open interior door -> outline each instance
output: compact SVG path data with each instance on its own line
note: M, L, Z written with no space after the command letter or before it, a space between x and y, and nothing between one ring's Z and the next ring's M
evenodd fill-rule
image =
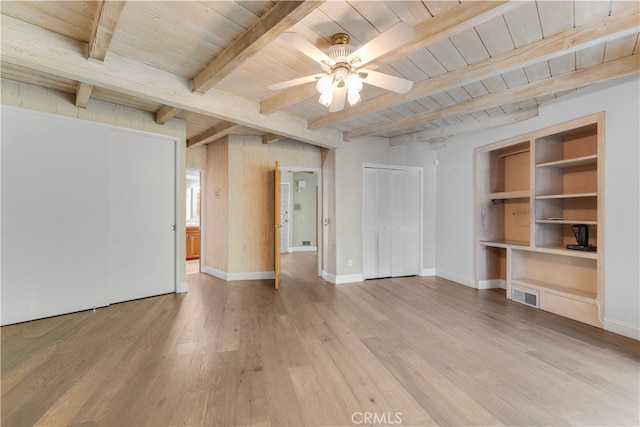
M278 161L275 162L274 203L274 258L275 264L274 268L275 274L275 289L279 289L280 279L280 270L281 266L280 251L281 242L280 233L280 228L282 227L281 220L280 197L281 173Z

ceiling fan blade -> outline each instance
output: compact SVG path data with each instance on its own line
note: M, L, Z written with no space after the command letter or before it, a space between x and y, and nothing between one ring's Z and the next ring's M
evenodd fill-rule
M286 81L281 82L269 85L267 89L274 90L278 90L298 85L310 82L316 81L322 77L326 76L326 74L322 73L321 74L317 74L303 77Z
M364 82L385 89L402 94L408 92L412 87L414 83L413 81L366 69L360 69L356 72L363 78Z
M342 85L342 87L335 88L333 96L333 100L329 109L329 112L336 112L340 111L344 109L347 93L347 89L346 85Z
M412 26L403 22L399 22L388 30L382 33L349 55L349 61L356 57L360 59L360 62L353 64L356 66L361 66L394 49L406 43L415 37L415 32Z
M295 48L312 59L320 63L327 62L330 66L336 63L324 52L299 34L292 32L286 32L279 35L282 39Z

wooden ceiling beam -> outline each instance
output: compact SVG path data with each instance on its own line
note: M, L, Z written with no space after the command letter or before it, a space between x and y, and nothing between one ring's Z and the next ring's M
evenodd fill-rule
M236 129L240 127L236 124L231 122L221 122L215 126L191 138L187 138L187 147L190 148L195 147L200 145L218 140L223 137L230 135Z
M265 100L260 103L260 112L263 114L269 114L283 109L301 102L313 96L320 96L316 88L316 83L313 82L281 90L278 94Z
M275 4L272 8L201 71L192 81L192 90L201 93L206 92L248 59L258 53L281 33L287 30L323 3L323 1L281 1Z
M86 44L4 14L0 16L2 28L2 49L0 53L0 61L7 64L24 67L67 79L82 81L89 84L152 102L170 106L227 121L265 132L277 133L287 137L311 144L327 148L338 148L342 140L341 133L330 129L309 130L305 120L280 112L267 116L259 113L259 104L223 91L212 89L206 94L200 95L191 92L188 79L110 52L108 68L94 61L87 61L85 57Z
M78 82L77 89L76 88L75 106L82 108L86 108L92 92L94 86L83 82Z
M366 68L374 70L385 64L430 45L432 45L521 6L527 2L520 1L466 1L448 9L444 12L414 26L416 37L400 49L395 50L377 59L372 64L367 64ZM276 95L265 100L261 104L261 113L266 114L281 110L318 94L314 84L307 84L282 90Z
M170 120L182 111L182 109L166 105L162 106L156 113L156 122L159 124L164 124Z
M88 58L99 61L104 61L114 32L117 26L120 15L125 4L125 1L107 0L103 0L98 2L97 10L94 19L91 32L89 38Z
M498 116L492 116L488 118L473 120L454 125L446 126L435 129L428 130L411 133L390 138L389 143L393 146L407 142L422 141L427 142L434 139L443 138L460 135L467 133L518 122L538 116L538 108L534 107L529 109L502 114Z
M416 83L411 91L406 94L388 93L368 100L338 114L326 114L309 120L309 129L316 129L409 102L457 87L561 56L633 34L640 31L640 5L636 4L635 9L625 11L551 36L510 51L438 76Z
M262 136L262 143L265 144L269 144L277 142L286 139L286 138L280 135L276 134L269 133Z
M412 127L432 121L454 116L502 106L568 90L576 89L581 87L638 73L640 66L640 55L636 54L631 56L556 76L509 89L462 101L452 105L407 116L399 119L383 122L346 132L343 136L345 140L371 135L380 135L400 129Z

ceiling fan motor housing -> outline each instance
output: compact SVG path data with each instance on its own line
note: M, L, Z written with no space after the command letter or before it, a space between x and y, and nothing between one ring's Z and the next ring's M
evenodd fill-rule
M332 36L333 45L326 50L326 54L334 61L334 65L328 68L326 71L333 76L336 82L341 86L343 81L345 81L350 74L354 72L353 65L360 61L355 60L349 61L348 56L356 49L351 45L349 44L350 38L348 34L344 33L337 33Z

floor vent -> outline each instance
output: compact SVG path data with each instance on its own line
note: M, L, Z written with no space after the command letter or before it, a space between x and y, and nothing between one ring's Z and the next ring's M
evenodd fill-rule
M521 289L513 288L512 291L512 300L527 305L538 308L538 295Z

